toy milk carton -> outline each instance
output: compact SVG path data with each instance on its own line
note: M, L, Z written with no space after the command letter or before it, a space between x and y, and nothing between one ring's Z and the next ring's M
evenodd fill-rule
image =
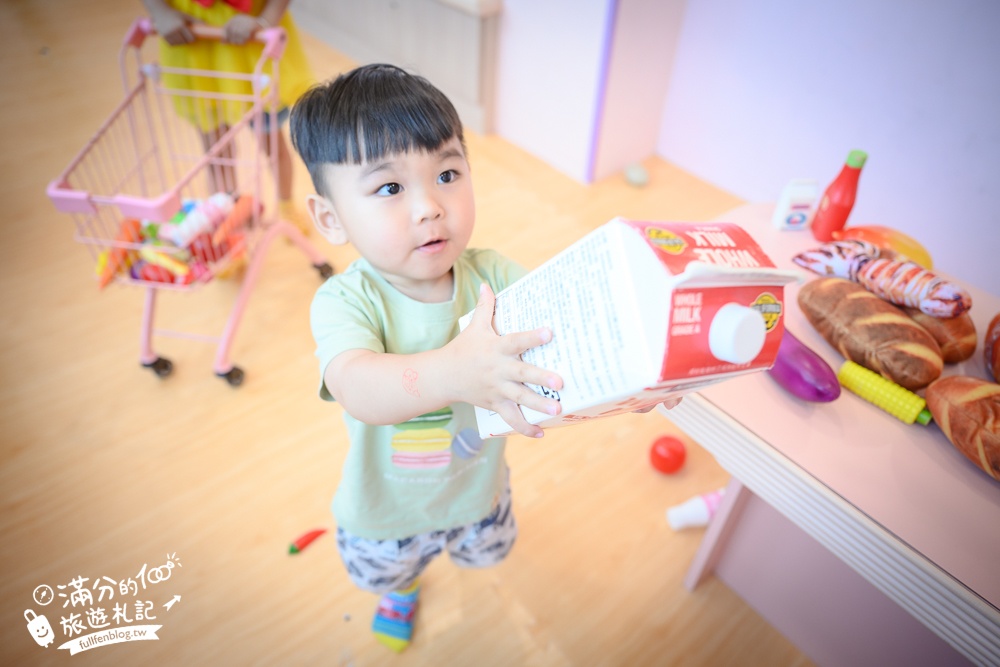
M558 399L563 409L555 417L521 406L527 421L545 428L629 412L656 405L665 399L732 377L771 368L775 360L783 332L784 285L799 278L798 272L779 270L741 226L725 223L639 222L616 218L587 235L497 295L494 328L501 335L545 326L553 331L553 341L523 353L523 361L559 373L565 384L559 392L529 384L538 393ZM481 437L503 435L513 430L496 412L475 407ZM463 328L471 318L470 313L461 320Z

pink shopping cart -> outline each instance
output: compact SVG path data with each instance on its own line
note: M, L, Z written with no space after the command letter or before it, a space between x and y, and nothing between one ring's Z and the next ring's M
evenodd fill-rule
M77 241L89 248L96 264L99 286L115 281L145 288L140 341L140 363L163 378L171 374L173 363L153 352L152 335L198 338L206 337L152 328L157 294L159 290L188 291L204 286L214 278L244 271L238 295L221 336L208 338L217 345L213 371L233 386L241 385L245 373L229 360L229 351L268 247L279 234L297 245L324 279L334 270L295 226L274 216L277 206L278 63L287 37L281 28L262 30L254 37L264 45L254 71L246 74L164 67L159 62L144 62L142 45L154 33L149 19L138 19L127 32L119 57L125 92L124 99L46 192L58 210L74 218ZM222 29L194 26L198 39L220 39Z

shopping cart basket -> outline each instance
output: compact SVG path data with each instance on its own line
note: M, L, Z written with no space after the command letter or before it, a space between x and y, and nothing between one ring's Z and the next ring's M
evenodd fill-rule
M192 291L218 277L243 272L242 284L221 336L208 339L218 343L213 370L235 387L242 383L244 372L230 362L229 351L269 246L279 234L286 237L305 254L324 279L334 273L331 267L295 226L276 217L278 186L278 64L287 38L283 28L258 31L254 39L262 43L262 53L251 74L172 68L143 60L143 42L154 33L150 20L142 18L129 27L118 58L126 97L46 192L58 210L73 216L77 241L89 248L96 264L99 286L115 281L145 288L140 340L140 363L164 378L172 372L172 363L153 352L152 335L207 338L175 331L152 329L158 291ZM199 39L220 39L221 29L195 25L191 28Z

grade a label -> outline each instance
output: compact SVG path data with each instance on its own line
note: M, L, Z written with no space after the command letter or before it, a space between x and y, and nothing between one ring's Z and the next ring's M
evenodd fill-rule
M702 315L703 293L699 291L674 291L672 298L670 337L700 335L702 327Z

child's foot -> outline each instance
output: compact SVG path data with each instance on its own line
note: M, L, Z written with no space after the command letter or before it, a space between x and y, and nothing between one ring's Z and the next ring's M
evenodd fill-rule
M419 583L415 583L405 590L391 592L382 597L379 603L372 626L377 641L397 652L401 652L409 645L412 634L414 616L418 600L419 588Z
M304 236L309 236L311 231L311 225L305 213L300 210L292 200L282 200L278 202L278 212L280 218L289 222L297 228Z

